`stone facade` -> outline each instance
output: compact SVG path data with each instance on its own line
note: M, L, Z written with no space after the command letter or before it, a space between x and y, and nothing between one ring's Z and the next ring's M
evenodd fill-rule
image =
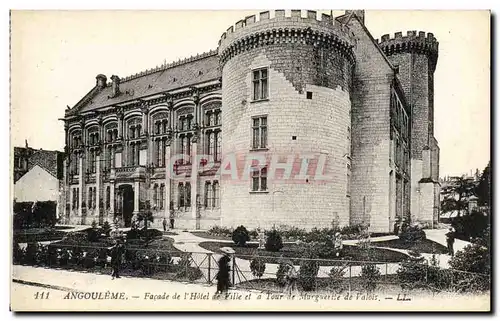
M123 78L97 75L95 87L65 114L66 144L65 179L65 219L68 223L81 224L117 220L127 227L134 215L150 209L155 217L153 226L160 227L164 217L175 215L177 228L205 229L215 225L230 226L244 225L251 228L287 225L306 228L369 223L371 231L388 232L404 217L426 218L433 202L414 204L410 194L417 176L421 178L426 167L430 177L438 177L439 148L434 138L425 146L423 136L432 134L433 95L431 69L411 68L403 62L407 57L403 54L393 55L391 49L374 39L364 25L364 12L349 11L337 18L313 12L275 10L244 18L223 33L217 50ZM415 60L430 61L426 53L415 52ZM435 189L426 187L423 191L426 202ZM408 96L409 88L419 88L420 95ZM422 165L425 157L424 146L429 150L427 165ZM423 78L430 80L425 87Z

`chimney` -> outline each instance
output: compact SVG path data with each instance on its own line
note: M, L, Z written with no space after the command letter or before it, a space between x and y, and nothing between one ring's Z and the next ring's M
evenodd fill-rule
M112 89L113 97L117 97L120 93L120 89L119 87L120 83L120 79L118 76L114 75L111 76L112 84Z
M363 25L365 24L365 11L363 10L346 10L346 15L353 13L356 15Z
M106 87L107 79L106 75L100 74L96 76L96 86L100 89L102 89Z

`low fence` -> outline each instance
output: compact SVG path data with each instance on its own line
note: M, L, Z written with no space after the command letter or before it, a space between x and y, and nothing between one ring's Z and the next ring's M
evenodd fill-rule
M292 263L297 272L297 290L331 293L359 291L372 291L376 289L387 292L399 292L403 289L414 289L419 288L434 292L484 291L490 289L490 276L488 275L435 267L425 264L408 265L396 263L365 261L298 258L281 258L266 256L257 256L231 255L230 268L230 280L235 288L275 292L289 291L293 282L289 282L280 261L285 260ZM221 254L174 251L167 251L145 247L125 247L121 268L121 275L210 284L217 282L218 264ZM98 273L111 273L109 247L101 246L81 246L57 244L51 244L44 246L28 247L21 253L14 251L14 263L74 270L83 270ZM251 260L275 263L265 263L264 268L251 268ZM300 273L301 268L310 270L312 273Z

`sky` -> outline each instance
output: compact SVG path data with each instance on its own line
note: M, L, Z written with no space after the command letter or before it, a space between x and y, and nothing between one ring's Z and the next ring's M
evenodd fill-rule
M26 139L30 147L63 150L64 144L63 122L57 119L64 117L64 110L75 105L95 84L95 75L103 73L109 78L114 74L123 77L170 62L215 49L222 33L231 25L248 15L258 14L259 10L245 11L13 11L11 21L11 146L24 146ZM441 176L467 173L478 168L482 171L490 159L490 20L488 11L367 11L365 15L365 24L375 38L401 31L405 35L407 30L432 32L439 42L439 57L435 74L435 134L441 150L440 159ZM344 12L334 10L335 17Z

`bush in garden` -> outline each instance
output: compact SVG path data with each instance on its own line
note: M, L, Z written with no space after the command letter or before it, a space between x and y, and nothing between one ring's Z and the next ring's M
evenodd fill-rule
M304 291L311 291L315 289L316 285L316 281L317 275L319 271L319 264L317 261L309 260L303 260L299 272L299 277L298 281Z
M340 289L343 282L346 271L348 269L348 265L341 265L337 266L333 266L330 271L329 274L330 284L330 288L334 290Z
M171 255L169 254L171 253L164 252L160 252L157 256L156 260L158 264L158 270L165 272L171 270L173 265L173 260Z
M425 240L426 238L425 232L423 230L419 225L410 225L402 230L399 236L400 239L406 243L414 243L418 241Z
M59 252L59 266L64 267L68 265L70 257L70 254L68 250L66 249L60 249Z
M22 263L29 265L34 265L37 263L37 259L38 243L28 243L26 248L24 258L24 262Z
M258 233L257 230L253 229L255 230L251 230L249 233L249 237L252 239L256 239L258 237Z
M267 238L265 244L265 249L268 251L276 252L282 249L283 247L282 236L281 238L280 232L274 229L269 232L268 231Z
M340 233L346 237L348 239L358 239L360 235L361 235L364 228L363 224L359 223L361 224L357 224L345 226L340 229Z
M95 267L95 263L96 253L93 251L88 251L83 258L83 267L87 269L91 269Z
M91 242L95 242L99 241L100 235L99 229L97 227L93 227L87 231L87 241ZM96 221L92 222L95 223L95 222Z
M278 267L276 274L276 280L277 284L281 287L283 287L285 286L287 281L286 282L287 269L288 269L286 264L282 262L281 262Z
M73 247L71 250L71 255L70 262L71 264L80 265L82 264L83 256L83 252L81 248L77 247Z
M47 265L51 267L57 266L58 262L58 252L56 247L50 246L46 249L46 265Z
M234 230L232 234L232 239L234 243L238 246L245 246L246 244L250 239L249 234L246 228L242 225L241 225Z
M99 249L97 250L96 265L101 267L105 267L107 263L107 257L108 257L107 253L107 249Z
M259 257L255 257L251 260L250 265L250 269L252 273L255 277L261 278L265 271L266 266L264 261L260 258Z
M213 226L208 232L208 234L216 236L222 236L229 237L232 235L232 231L231 229L218 226Z
M88 241L88 230L80 232L69 232L62 238L62 242L65 243L69 244L73 244L75 245L84 243Z
M374 264L367 264L362 266L361 274L360 276L363 288L367 291L369 292L373 292L376 288L381 275L379 268Z
M140 237L140 231L137 229L132 229L127 232L126 237L127 240L134 239L139 239Z
M102 228L102 232L107 236L105 237L110 237L111 227L108 221L105 221L103 224Z
M98 224L97 223L94 219L91 224L91 228L93 229L97 229L98 228Z
M491 274L491 268L490 253L488 249L478 244L469 244L462 250L456 252L454 257L452 257L449 263L452 268L458 270L469 272L485 274Z
M180 261L178 263L178 271L176 275L176 278L186 278L190 281L194 281L197 280L203 276L203 274L201 270L197 267L191 267L191 259L189 254L187 254L182 256Z
M21 264L23 261L24 256L24 252L21 248L18 242L13 242L13 264Z

